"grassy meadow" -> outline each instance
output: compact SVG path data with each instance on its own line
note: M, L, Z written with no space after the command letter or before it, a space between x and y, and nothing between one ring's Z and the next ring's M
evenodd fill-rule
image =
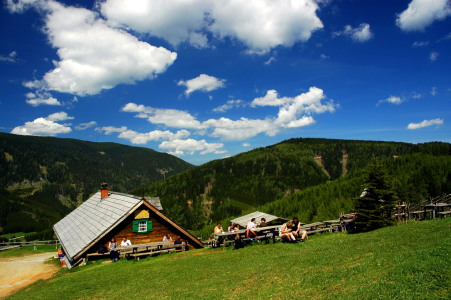
M306 243L286 244L279 242L275 244L254 243L242 249L204 249L143 259L138 262L123 260L116 263L103 264L102 260L68 270L62 270L49 280L39 281L9 297L8 299L186 299L384 299L451 299L451 218L446 218L398 225L363 234L329 233L310 237Z

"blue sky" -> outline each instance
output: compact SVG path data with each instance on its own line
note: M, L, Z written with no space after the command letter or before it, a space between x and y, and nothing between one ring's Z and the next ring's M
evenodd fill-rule
M5 0L0 19L0 131L14 134L52 136L100 142L111 142L151 148L158 151L170 153L196 165L297 137L310 137L394 141L417 143L432 141L451 142L451 3L446 0L353 0L248 0L190 0L157 1L153 0L56 1L48 0Z

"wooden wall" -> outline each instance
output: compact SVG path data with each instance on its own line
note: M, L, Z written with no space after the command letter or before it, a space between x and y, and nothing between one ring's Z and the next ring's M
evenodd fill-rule
M182 234L182 233L172 226L165 220L151 211L144 204L137 210L148 210L150 213L150 219L153 223L153 231L146 233L132 233L132 224L135 219L134 213L129 216L101 240L100 240L98 244L89 249L86 253L90 253L97 252L98 245L102 244L107 246L112 237L115 237L119 247L124 235L131 241L132 244L140 244L156 242L162 242L165 235L169 233L174 241L179 234L182 240L187 240L187 236ZM195 249L197 247L192 245L193 243L188 240L191 249Z

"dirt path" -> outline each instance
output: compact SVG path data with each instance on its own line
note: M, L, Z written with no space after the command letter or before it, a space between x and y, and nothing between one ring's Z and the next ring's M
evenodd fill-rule
M40 279L46 279L51 277L59 268L53 264L43 262L54 256L54 252L50 253L43 253L20 257L9 257L0 259L0 300L22 288Z

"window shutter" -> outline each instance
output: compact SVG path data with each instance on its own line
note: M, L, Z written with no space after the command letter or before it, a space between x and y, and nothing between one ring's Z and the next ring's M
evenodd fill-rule
M137 233L138 231L138 225L139 221L133 221L132 226L132 232Z
M153 229L153 222L149 220L147 222L147 232L151 232Z

